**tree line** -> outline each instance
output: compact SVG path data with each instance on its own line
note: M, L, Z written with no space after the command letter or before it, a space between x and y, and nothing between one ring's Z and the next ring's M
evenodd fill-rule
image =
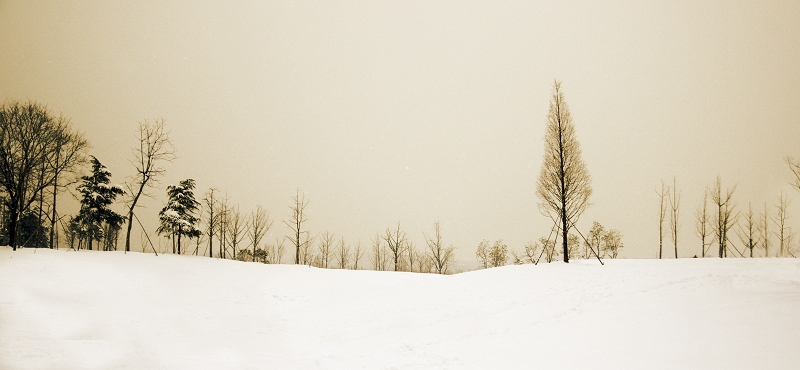
M82 133L74 129L68 118L54 115L43 105L35 102L9 101L0 106L0 224L0 243L13 247L59 248L59 235L70 249L115 251L125 226L124 251L131 251L131 235L136 224L143 231L142 251L159 252L137 215L142 197L157 197L154 192L166 171L164 166L176 158L174 148L163 120L140 122L131 162L135 173L121 185L111 184L112 175L97 157L88 154L89 144ZM216 188L210 188L199 201L195 196L196 182L190 178L165 187L167 202L158 213L159 223L155 233L168 239L175 254L191 254L261 263L282 263L288 249L294 249L294 263L324 268L336 268L445 273L452 272L455 247L444 245L440 222L434 222L432 233L423 232L425 247L417 247L398 224L375 236L369 245L351 244L329 232L312 235L307 228L307 200L299 190L293 198L288 218L282 221L290 228L290 234L272 241L264 241L275 220L259 205L249 214L245 214ZM81 206L77 214L64 216L57 212L57 196L73 185ZM111 206L120 201L125 205L125 216L115 212Z
M787 192L783 191L775 198L775 203L770 204L766 201L755 210L752 202L747 202L747 208L740 209L735 198L736 185L724 186L721 177L717 176L715 182L704 190L702 200L694 212L694 231L700 242L700 258L715 256L720 258L733 257L797 257L800 246L796 241L796 232L790 227L788 213L790 202ZM674 249L674 256L678 259L678 237L680 209L680 194L674 178L671 187L662 182L660 190L655 191L660 198L659 239L658 258L662 258L662 251L666 221L666 236L671 239ZM785 161L794 177L791 186L800 192L800 161L786 156Z

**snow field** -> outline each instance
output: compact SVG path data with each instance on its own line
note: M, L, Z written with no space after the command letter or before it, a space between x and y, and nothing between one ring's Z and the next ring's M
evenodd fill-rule
M140 369L144 368L203 369L524 369L533 368L672 369L800 369L800 261L789 259L756 259L608 260L603 267L595 260L503 267L448 276L425 274L317 269L291 265L266 265L203 257L113 252L18 250L0 247L0 369Z

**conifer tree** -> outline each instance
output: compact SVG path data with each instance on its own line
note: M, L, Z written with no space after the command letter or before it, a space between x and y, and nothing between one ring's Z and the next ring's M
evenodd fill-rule
M194 237L199 237L201 232L197 225L200 219L194 215L201 204L195 200L193 191L196 182L192 179L187 179L180 182L179 185L169 185L167 188L168 200L167 204L159 213L160 225L157 231L159 234L172 236L174 242L177 235L177 254L181 253L181 236Z
M119 185L109 185L111 174L93 155L90 161L92 165L92 175L81 177L82 184L78 186L77 191L82 194L81 207L76 222L80 227L82 236L87 240L87 249L92 250L93 240L99 241L104 235L104 225L110 226L112 230L119 229L125 218L109 208L118 195L125 193Z

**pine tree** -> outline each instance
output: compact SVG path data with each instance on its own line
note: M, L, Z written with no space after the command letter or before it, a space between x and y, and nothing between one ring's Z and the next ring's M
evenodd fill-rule
M167 188L168 200L167 204L159 213L160 225L157 231L159 234L172 236L174 242L177 235L177 254L181 253L181 236L194 237L199 237L201 232L197 225L200 219L194 215L197 211L200 205L195 199L193 191L196 182L192 179L187 179L180 182L179 185L169 185Z
M113 230L119 229L125 218L109 208L118 195L125 193L119 185L109 185L111 174L93 155L91 159L92 167L92 175L81 177L82 182L77 189L82 195L81 206L76 222L80 226L81 234L88 242L87 249L92 250L92 240L100 241L104 236L104 225L108 226Z

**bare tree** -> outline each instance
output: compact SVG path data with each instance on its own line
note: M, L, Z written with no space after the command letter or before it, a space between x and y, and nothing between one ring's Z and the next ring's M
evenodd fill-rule
M398 221L397 228L393 230L387 227L385 235L383 238L386 242L390 252L391 252L391 257L394 264L394 271L400 271L401 257L407 245L406 233L400 229L400 224Z
M612 259L616 259L618 255L620 248L621 250L624 246L621 240L622 234L618 230L612 229L604 233L603 237L603 241L604 249Z
M656 192L660 199L660 206L659 229L659 251L658 256L660 260L662 258L663 246L663 224L666 217L667 206L669 194L669 187L664 184L663 179L661 182L661 190Z
M240 244L243 242L246 232L246 225L248 222L246 218L242 219L238 204L230 208L230 215L228 225L228 232L230 236L230 241L232 249L232 256L235 260Z
M736 217L734 213L735 205L733 204L732 197L736 187L730 188L723 191L722 187L721 178L718 176L711 194L712 202L717 206L716 221L716 236L719 247L719 258L727 257L727 250L728 232L736 222L735 221Z
M266 255L267 253L266 259L267 263L274 264L278 264L282 262L283 256L285 252L285 248L284 245L285 239L276 239L275 243L265 247Z
M705 242L710 233L709 227L710 221L710 216L707 209L708 199L708 188L704 191L702 207L697 209L695 213L696 225L695 230L702 243L701 253L701 257L705 258L705 255L707 248L713 241Z
M557 255L556 250L555 244L555 240L551 240L543 237L538 240L542 246L542 253L544 254L545 260L549 263L553 261Z
M674 176L673 180L672 193L669 198L670 208L670 223L671 237L673 241L674 245L674 255L677 260L678 257L678 232L680 227L679 218L680 213L679 210L681 197L681 193L677 191L676 179Z
M88 145L82 135L73 131L68 121L62 117L57 119L50 114L45 106L33 102L23 103L11 101L0 106L0 192L4 193L3 199L7 213L6 225L9 235L9 244L15 251L19 243L19 224L21 215L25 213L37 199L43 204L43 190L55 185L58 189L57 180L59 174L69 168L63 158L65 147L74 149L76 157L71 165L73 170L83 163L84 153Z
M770 240L769 223L770 217L769 217L767 204L765 201L764 206L764 212L759 215L759 221L758 226L759 234L759 238L761 241L761 247L764 251L764 257L769 257Z
M800 192L800 160L796 160L791 157L786 157L786 161L789 166L795 177L795 180L790 184L794 187Z
M744 224L740 224L740 228L737 233L741 241L749 251L749 257L753 259L753 250L758 247L757 235L756 237L758 227L757 223L758 221L753 214L752 204L748 203L748 211L745 215Z
M251 242L253 249L252 261L255 262L256 250L260 248L261 241L272 226L273 221L268 214L259 204L254 211L252 211L249 221L249 230Z
M476 256L479 262L481 262L483 268L488 268L491 264L490 254L491 248L488 240L485 239L480 242L476 251Z
M290 208L292 212L289 220L282 221L291 229L292 234L286 238L295 246L295 264L300 264L300 254L302 249L308 246L309 241L309 232L303 229L303 225L307 220L305 213L308 202L305 198L305 196L300 194L298 189L296 194L293 198L294 204L288 208Z
M363 256L365 252L361 245L361 241L359 240L356 244L355 248L353 252L353 260L352 269L354 270L359 270L358 263Z
M787 212L790 201L783 190L779 198L779 203L776 205L777 211L774 221L778 229L774 234L778 237L779 249L778 257L785 257L787 253L791 233L787 225L787 221L789 217Z
M318 267L325 268L329 268L331 260L331 255L334 253L333 248L334 250L335 236L331 233L327 231L322 234L320 238L319 248L319 262Z
M216 189L214 188L210 188L203 199L205 210L208 214L207 223L207 228L206 232L208 237L209 246L208 244L209 257L213 257L213 238L219 223L219 216L216 212L218 206L217 201L214 197Z
M588 237L584 244L585 248L584 253L584 258L590 258L591 256L589 248L596 248L598 254L605 248L602 248L603 239L606 232L604 227L598 222L594 221L592 226L588 233Z
M229 232L229 228L231 213L231 209L229 205L229 199L227 193L226 193L225 197L220 200L216 211L218 219L217 226L217 233L220 244L219 249L219 258L226 259L228 254Z
M428 249L428 254L433 264L434 273L442 274L446 274L449 267L452 263L454 256L454 246L445 247L443 246L439 220L434 222L434 232L433 237L429 237L427 234L423 233Z
M60 116L57 120L60 134L56 136L54 156L50 157L48 165L53 170L52 199L51 212L50 243L49 248L51 249L59 247L56 241L56 224L60 219L57 213L57 195L68 186L77 182L78 177L76 172L83 164L87 163L86 151L89 147L88 142L81 133L74 131L71 126L71 122L67 118ZM59 184L59 181L65 175L71 175L67 182Z
M165 172L163 164L174 160L175 153L167 131L164 127L164 119L158 119L152 124L146 120L139 123L139 131L137 135L139 147L133 149L134 159L130 161L137 173L125 183L126 193L130 198L127 202L128 209L125 248L126 252L130 251L130 237L132 226L132 220L134 216L134 211L141 196L152 197L145 191L157 184Z
M345 243L344 237L342 237L339 244L338 250L338 254L339 268L342 269L346 269L349 263L350 248Z
M541 246L537 242L533 241L528 241L525 246L524 249L525 256L523 257L529 261L529 263L537 264L540 257L538 257Z
M372 257L373 269L376 271L385 271L387 262L387 251L385 246L382 242L383 240L380 235L381 234L376 234L372 240Z
M571 226L576 224L580 216L589 204L588 200L592 192L590 176L581 156L581 149L575 133L575 129L570 112L563 95L560 82L555 80L550 101L545 138L545 150L542 167L537 184L537 194L541 201L539 205L540 210L552 219L560 219L562 231L564 262L569 262L568 233Z

